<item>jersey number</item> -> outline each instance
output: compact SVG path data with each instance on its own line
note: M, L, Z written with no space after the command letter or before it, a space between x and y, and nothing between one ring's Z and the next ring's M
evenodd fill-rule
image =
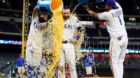
M122 22L120 17L118 15L118 17L120 24L121 26L122 24Z

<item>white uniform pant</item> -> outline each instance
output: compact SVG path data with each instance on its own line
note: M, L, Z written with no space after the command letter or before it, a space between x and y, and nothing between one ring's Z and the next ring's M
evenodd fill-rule
M92 66L88 66L84 68L86 68L86 74L88 75L92 75Z
M41 66L40 69L40 75L45 76L48 74L46 67L47 66Z
M42 58L42 47L33 45L32 44L33 43L28 42L28 44L26 45L31 44L29 47L28 45L26 49L26 64L28 65L35 66L39 66Z
M124 73L123 69L124 71L123 67L123 63L125 58L127 47L128 42L128 38L126 37L122 37L122 39L120 40L115 39L111 39L110 44L110 53L109 51L110 59L110 63L113 75L114 75L114 78L123 78L123 71Z
M75 57L75 52L74 45L70 43L66 43L65 45L64 43L60 53L60 60L58 64L58 67L63 67L62 68L62 70L61 70L58 68L58 78L65 78L65 64L66 62L69 66L70 70L70 74L71 78L77 78L76 66Z
M19 75L21 72L22 74L25 73L25 69L23 65L22 67L18 67L18 71Z

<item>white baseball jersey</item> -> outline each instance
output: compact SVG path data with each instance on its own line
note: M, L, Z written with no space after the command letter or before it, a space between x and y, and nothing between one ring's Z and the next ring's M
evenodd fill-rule
M46 22L40 23L39 22L39 18L37 14L36 16L32 18L32 23L31 23L29 35L33 35L37 33L42 30L42 29L46 27Z
M73 39L74 33L76 28L80 27L80 23L78 19L76 19L78 18L74 16L70 16L70 18L66 20L65 19L64 25L64 29L63 40Z
M46 22L40 23L39 22L39 18L37 14L36 16L32 18L32 22L31 22L29 34L28 39L28 43L33 43L31 44L35 46L33 47L37 46L36 47L39 45L42 45L40 44L42 41L41 42L42 38L42 34L40 33L39 32L45 29L47 25L46 26Z
M75 64L76 66L75 59L75 52L74 45L71 43L65 43L67 44L63 44L63 45L60 52L60 60L58 64L60 66L64 67L66 62L67 63L68 63L71 69L70 68L70 72L71 78L77 78L76 68ZM65 19L64 26L64 31L62 32L64 32L63 36L63 40L66 40L73 39L75 33L75 29L79 27L80 25L79 20L74 16L70 16L70 18L66 20ZM58 78L65 78L65 73L64 75L65 71L62 71L58 70ZM65 70L64 68L63 70Z
M42 43L41 45L42 39L42 34L38 32L42 30L46 27L46 22L42 23L39 23L39 19L37 14L36 16L32 18L32 22L30 28L30 30L27 43L26 54L26 64L28 65L35 66L40 65L40 63L42 56Z
M126 51L128 42L127 33L125 28L125 24L123 16L123 12L121 7L116 1L116 5L120 8L109 10L111 11L100 13L98 14L98 18L101 20L105 20L107 22L107 26L106 26L111 38L110 43L109 53L110 55L111 60L110 61L111 65L110 63L113 72L114 78L123 78L123 63L125 56ZM120 36L120 40L119 38Z
M116 1L116 5L120 8L117 9L113 9L107 12L100 13L98 14L98 18L101 20L105 20L107 22L107 26L106 26L111 38L113 39L118 37L122 35L126 35L127 37L126 29L125 28L125 24L123 16L123 12L121 7Z

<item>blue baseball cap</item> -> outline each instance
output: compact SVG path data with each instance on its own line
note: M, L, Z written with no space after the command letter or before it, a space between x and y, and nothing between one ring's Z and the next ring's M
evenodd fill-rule
M119 8L116 4L114 0L107 0L105 4L106 5L111 6L115 8Z

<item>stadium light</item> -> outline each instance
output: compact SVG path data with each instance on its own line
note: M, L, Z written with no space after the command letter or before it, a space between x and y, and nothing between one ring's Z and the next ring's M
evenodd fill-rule
M30 6L31 6L31 3L27 4Z
M7 0L2 0L3 3L7 2L5 1Z
M100 6L96 6L97 10L99 7Z
M130 16L129 21L136 21L136 18L135 17L131 17Z
M138 5L136 8L138 11L140 8Z

